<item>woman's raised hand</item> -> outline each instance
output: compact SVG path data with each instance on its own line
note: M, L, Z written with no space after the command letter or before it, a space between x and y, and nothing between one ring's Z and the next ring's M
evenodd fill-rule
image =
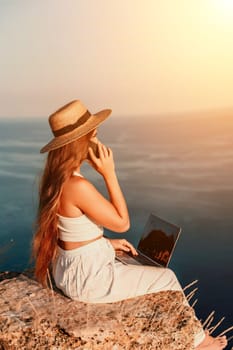
M138 255L137 251L136 250L130 242L129 242L125 239L108 239L112 245L115 251L116 250L121 250L126 252L130 252L130 250L133 255Z
M98 140L98 145L97 143L99 157L96 156L92 148L90 146L88 149L91 161L89 162L97 172L99 172L102 176L106 177L107 175L112 173L115 172L115 167L112 150L108 147L107 147L103 144L101 144Z

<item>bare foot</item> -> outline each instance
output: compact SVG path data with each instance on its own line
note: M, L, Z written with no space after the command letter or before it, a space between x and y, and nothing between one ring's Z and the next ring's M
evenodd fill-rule
M220 350L225 348L227 344L227 340L226 336L218 337L214 338L207 333L206 332L206 336L203 342L197 347L195 348L198 350Z

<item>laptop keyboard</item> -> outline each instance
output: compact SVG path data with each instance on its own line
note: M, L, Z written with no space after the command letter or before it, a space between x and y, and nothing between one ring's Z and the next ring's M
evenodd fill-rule
M139 253L139 255L135 256L134 256L130 254L124 253L126 252L121 252L121 254L117 255L116 258L120 261L126 264L140 265L144 265L155 266L158 264L152 262Z
M134 256L133 259L134 259L140 263L140 264L145 265L154 266L157 264L150 261L150 260L146 258L142 255L141 256L140 252L138 256Z

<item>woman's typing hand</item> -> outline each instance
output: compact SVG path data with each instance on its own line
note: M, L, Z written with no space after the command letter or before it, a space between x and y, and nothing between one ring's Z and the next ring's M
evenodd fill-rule
M130 250L133 255L138 255L137 251L136 250L130 242L129 242L125 239L111 239L107 238L110 242L115 250L121 250L126 252L130 252Z

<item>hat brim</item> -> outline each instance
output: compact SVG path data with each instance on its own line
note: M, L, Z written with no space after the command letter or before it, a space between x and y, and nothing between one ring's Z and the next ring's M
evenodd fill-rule
M90 116L86 122L81 126L80 126L75 130L64 135L57 137L54 138L40 150L40 153L43 153L51 151L61 147L74 141L87 134L91 131L93 130L105 120L111 114L112 110L110 109L105 109L95 114Z

